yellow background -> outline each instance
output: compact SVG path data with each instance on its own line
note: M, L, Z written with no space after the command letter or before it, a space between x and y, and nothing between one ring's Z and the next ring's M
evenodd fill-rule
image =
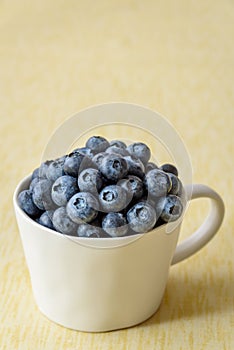
M166 349L221 349L230 350L234 348L233 326L234 268L233 259L234 199L233 157L234 150L234 2L230 0L203 1L171 0L140 1L126 0L93 1L57 0L0 0L0 149L1 158L0 193L0 350L16 350L125 349L129 350ZM225 202L226 214L222 227L212 241L196 255L171 268L167 289L160 310L149 320L133 328L106 333L94 334L68 330L49 321L39 312L33 298L27 269L12 207L12 194L19 180L39 165L44 147L53 131L68 117L81 109L94 104L112 101L123 101L137 103L158 111L167 117L182 137L189 151L193 166L193 181L208 184L222 196ZM189 235L202 221L206 212L207 202L202 200L192 204L185 219L186 224L181 234L181 239Z

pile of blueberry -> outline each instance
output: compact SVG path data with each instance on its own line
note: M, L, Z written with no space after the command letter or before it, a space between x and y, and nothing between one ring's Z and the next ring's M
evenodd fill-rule
M22 191L18 197L19 204L23 211L38 223L63 234L84 237L116 237L148 232L154 228L170 221L175 221L181 216L183 209L183 187L178 175L177 168L171 164L164 164L159 167L154 163L150 161L151 152L148 146L141 142L136 142L127 146L124 142L117 140L110 141L100 136L92 136L87 141L85 147L75 149L72 153L53 160L43 162L32 174L31 181L28 189Z

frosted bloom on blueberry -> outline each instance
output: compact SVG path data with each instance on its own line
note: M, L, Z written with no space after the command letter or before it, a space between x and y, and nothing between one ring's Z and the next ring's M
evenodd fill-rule
M86 222L90 222L96 218L98 213L99 205L98 201L95 196L88 192L80 192L76 194L69 200L69 201L66 207L68 216L76 223L81 224Z
M175 174L173 175L178 176L178 171L176 167L173 164L167 163L162 165L161 164L160 169L163 170L165 172Z
M101 173L96 169L91 168L87 168L80 173L78 179L78 184L80 191L88 191L93 193L97 193L101 188L103 183Z
M108 180L115 181L115 182L127 175L128 171L128 166L127 161L120 155L114 154L110 154L106 156L105 156L102 161L100 165L99 169L101 172Z
M141 201L143 202L139 202L132 207L127 213L127 220L132 230L136 232L141 233L147 232L153 228L157 220L156 213L155 209L149 204L149 203Z
M112 213L108 213L104 218L102 222L102 228L112 237L118 237L126 235L128 231L128 227L127 222L123 215L121 213L111 212Z
M32 195L33 201L38 208L42 210L47 210L54 209L56 206L51 197L51 192L52 184L53 184L50 180L42 179L40 181L36 183L34 187L33 186Z
M78 192L77 180L73 177L68 175L64 175L64 176L59 177L54 183L51 190L51 195L54 202L59 206L65 206L69 200L74 194Z
M170 190L172 186L171 180L169 176L164 171L157 169L153 169L146 174L145 181L146 187L148 191L149 195L153 196L154 197L158 197L165 196Z
M66 156L59 158L54 161L51 163L50 163L46 172L46 176L48 179L49 180L54 181L58 178L65 174L64 171L64 164L66 157Z
M120 186L116 185L110 185L103 188L99 195L99 200L103 211L106 212L116 212L120 211L126 207L129 201L128 200L128 195L126 190Z
M140 159L144 165L148 162L151 156L151 152L148 146L145 144L141 142L136 142L131 144L127 147L127 151L132 155Z
M169 222L177 220L181 215L183 210L183 205L181 199L177 196L173 195L169 195L165 198L164 207L162 211L161 216L161 217L165 222Z
M93 136L89 138L86 143L86 147L90 149L95 153L103 152L109 147L109 143L104 137L100 136Z
M69 217L68 215L65 207L61 207L57 209L56 209L53 215L52 220L53 225L56 230L61 233L69 235L75 235L76 233L77 228L77 224L72 221Z
M37 206L35 204L32 197L32 192L29 190L24 190L20 192L18 196L18 202L22 210L27 214L32 217L37 217L41 212Z

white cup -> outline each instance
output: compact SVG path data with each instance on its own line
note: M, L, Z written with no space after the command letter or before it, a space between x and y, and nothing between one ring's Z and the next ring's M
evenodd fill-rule
M170 266L192 255L205 245L217 232L222 222L224 214L224 205L222 200L216 192L207 186L198 184L193 185L185 184L185 195L188 202L192 199L202 197L209 197L212 205L209 214L199 229L177 246L181 224L183 216L173 223L163 225L145 234L137 234L132 236L112 238L91 238L69 237L40 225L28 217L19 206L17 199L19 192L28 188L30 181L30 175L21 181L15 190L13 200L16 216L26 260L30 275L32 287L36 302L41 312L51 320L66 327L76 330L94 332L106 331L128 327L143 322L156 312L162 300L168 277ZM138 112L135 105L123 104L118 106L114 104L114 111L134 111L134 116L139 112L139 123L142 115L153 113L143 108ZM105 105L103 114L102 106L90 111L92 116L96 109L98 115L104 117L110 113L110 105ZM59 132L54 135L53 142L58 145L57 150L64 151L61 146L61 136ZM57 151L49 144L47 149L50 155ZM183 157L177 159L183 168ZM183 156L182 148L179 148L179 154Z
M156 312L161 302L166 285L170 266L192 255L206 244L220 228L224 214L224 207L223 202L219 195L210 188L204 185L194 184L192 190L192 198L207 197L211 199L212 207L209 215L198 230L177 246L177 242L180 230L180 225L176 226L169 235L166 231L166 225L160 226L156 229L148 233L134 236L113 238L88 238L68 237L39 225L25 214L20 208L17 201L18 193L29 186L30 177L27 177L18 185L14 194L14 206L26 260L30 275L35 300L41 312L54 322L72 329L93 332L106 331L123 328L135 325L147 319ZM117 240L119 244L112 247L112 243ZM84 240L89 240L89 245L84 244Z

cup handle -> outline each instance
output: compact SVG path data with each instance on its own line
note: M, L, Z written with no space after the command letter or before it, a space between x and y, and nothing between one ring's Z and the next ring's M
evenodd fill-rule
M172 265L177 263L187 258L199 250L210 241L217 232L220 227L223 220L225 210L223 201L219 195L213 190L209 187L205 185L201 184L194 184L186 187L186 193L191 194L191 198L187 198L190 200L199 198L206 197L211 199L211 208L209 213L207 217L201 226L189 237L180 243L176 248L175 253L172 260Z

